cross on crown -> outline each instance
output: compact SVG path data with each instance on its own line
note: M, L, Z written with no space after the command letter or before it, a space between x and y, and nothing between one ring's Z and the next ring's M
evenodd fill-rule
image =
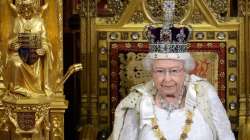
M178 53L187 52L187 42L191 34L191 28L187 26L185 26L175 27L174 22L175 5L175 1L173 0L166 0L162 3L162 7L164 12L164 17L162 27L157 27L153 25L149 25L145 27L145 32L148 39L149 44L150 52L155 53Z

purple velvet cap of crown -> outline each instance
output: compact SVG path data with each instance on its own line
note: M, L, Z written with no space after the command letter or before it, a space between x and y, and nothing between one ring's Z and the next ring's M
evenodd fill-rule
M158 27L148 26L146 29L146 33L148 38L150 50L150 52L155 53L178 53L187 52L187 42L191 33L191 29L188 27L182 26L184 27L173 27L175 26L167 27Z
M186 43L191 33L191 30L189 28L185 27L171 27L166 31L170 31L169 34L161 27L154 27L150 26L149 28L148 26L148 32L149 30L150 34L148 37L150 43L164 43L168 42L169 44L174 43ZM184 33L183 40L178 40L179 35L181 30L183 30ZM168 34L168 38L167 36Z

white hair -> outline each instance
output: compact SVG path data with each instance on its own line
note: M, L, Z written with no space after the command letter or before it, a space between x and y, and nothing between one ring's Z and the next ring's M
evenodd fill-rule
M150 71L151 71L153 66L154 60L161 59L167 59L180 60L184 61L184 67L185 71L189 73L190 72L193 70L194 70L195 66L195 62L193 58L189 52L184 52L186 53L167 53L169 54L164 53L160 54L162 53L148 53L144 59L143 60L143 65L145 70Z

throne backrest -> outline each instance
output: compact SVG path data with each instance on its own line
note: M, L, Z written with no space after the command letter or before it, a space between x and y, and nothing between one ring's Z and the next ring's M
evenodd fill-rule
M96 29L97 33L98 59L98 94L99 124L100 128L112 128L112 121L113 123L115 109L121 99L125 97L129 92L129 88L139 83L149 80L151 74L144 72L141 61L148 51L148 45L147 40L143 31L145 25L159 21L159 20L150 9L150 3L146 1L141 2L135 1L128 4L128 8L117 23L109 22L110 18L99 18L102 20L98 20ZM191 9L191 11L186 11L190 16L176 16L182 23L189 24L193 30L188 50L191 52L196 61L196 69L192 72L204 78L205 78L217 88L218 94L228 113L233 128L237 130L238 124L238 111L237 107L239 90L239 85L238 70L239 66L238 61L238 52L241 50L242 42L238 39L241 31L240 24L237 20L224 21L215 15L207 6L203 0L190 0L189 3L193 6L183 6L187 9ZM142 17L144 16L144 20L138 21L136 19Z
M122 31L118 32L99 32L99 51L99 73L100 81L99 94L100 98L107 96L110 100L109 105L106 104L104 99L99 105L101 112L105 106L109 106L111 125L113 120L115 109L121 100L129 93L129 89L133 86L144 82L150 80L150 74L142 68L142 61L148 51L148 44L143 37L143 32L125 32ZM203 32L200 31L194 32L188 48L195 60L196 64L196 68L191 72L194 74L207 79L212 84L216 87L219 96L222 102L229 113L236 110L235 107L235 103L237 92L236 82L237 72L237 61L235 56L237 51L236 45L231 44L231 40L237 40L237 32L233 31L223 32L211 32L214 34L214 38L209 40L208 38L200 40L197 34L209 34L205 31ZM119 40L125 34L132 36L135 34L142 37L137 40ZM222 40L216 39L216 34L224 34L225 38ZM236 117L230 116L231 121L232 119L235 126L237 122ZM105 36L108 41L104 41L101 37ZM117 39L110 39L115 35ZM102 122L107 122L106 120Z

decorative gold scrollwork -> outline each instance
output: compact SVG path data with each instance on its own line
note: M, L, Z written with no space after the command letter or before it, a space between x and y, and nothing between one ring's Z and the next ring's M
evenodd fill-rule
M162 22L163 18L162 3L163 0L143 0L143 8L146 14L146 15L150 21L154 23L158 23ZM176 7L175 14L175 23L183 24L191 14L194 8L194 0L177 0L176 2L175 9Z
M0 111L0 131L5 131L6 133L9 129L8 124L8 116L7 115L4 111Z
M3 105L5 109L5 110L1 116L0 127L2 131L10 131L12 136L13 135L18 135L22 136L27 134L31 137L37 137L34 135L38 134L41 134L41 137L45 138L46 140L49 139L49 132L50 128L49 117L49 103L33 104L27 104L11 103L9 99L8 101L3 101ZM12 124L13 128L11 127L12 128L8 127L11 126L8 124Z
M217 19L221 22L225 21L225 17L227 16L228 8L228 0L204 0L204 1L208 7Z
M118 0L107 0L107 5L109 10L111 11L112 15L114 15L113 17L109 17L105 18L105 22L110 24L111 22L111 24L116 23L118 23L120 19L123 12L129 3L129 0L122 0L124 1Z
M63 140L64 139L64 135L63 122L64 124L63 119L63 114L62 116L58 115L52 115L51 120L52 120L51 123L51 129L52 137L53 137L59 140Z
M81 5L80 11L79 12L80 16L85 17L89 16L90 17L96 17L96 1L94 0L82 0Z
M142 11L136 10L138 11L135 11L134 15L130 18L130 22L137 24L143 23L144 19L144 15Z

